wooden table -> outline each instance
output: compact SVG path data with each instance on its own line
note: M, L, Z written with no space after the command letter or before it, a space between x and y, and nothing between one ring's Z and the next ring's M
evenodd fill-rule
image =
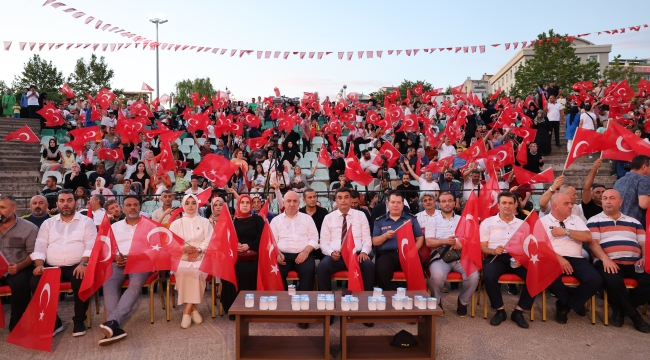
M342 359L435 359L436 323L436 316L442 315L443 311L439 308L435 310L428 309L420 310L415 307L411 310L395 310L391 305L391 297L396 291L383 291L387 299L386 310L368 310L368 296L372 296L372 291L356 292L344 292L359 298L359 311L340 311L340 300L344 293L338 290L335 294L335 301L337 310L335 315L341 316L341 347ZM418 334L414 335L419 343L415 346L408 348L399 348L390 346L393 336L386 335L374 336L353 336L348 334L347 324L352 323L398 323L396 322L413 323L418 323ZM406 291L407 296L413 298L417 295L429 297L426 291Z
M334 315L336 310L317 310L317 291L297 292L297 294L309 294L310 298L309 310L302 310L294 311L291 307L291 298L286 291L241 291L228 312L232 315L236 315L236 359L330 359L330 317ZM249 329L249 323L323 323L323 335L319 336L250 336ZM277 310L259 310L259 302L260 296L278 296L278 302ZM249 309L244 306L245 295L250 293L255 294L255 306Z

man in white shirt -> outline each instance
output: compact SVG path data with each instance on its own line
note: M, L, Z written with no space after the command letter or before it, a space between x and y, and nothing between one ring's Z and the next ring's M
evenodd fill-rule
M38 119L39 118L37 113L39 106L39 93L35 91L35 87L36 86L32 85L29 90L26 94L29 113L29 117L34 119ZM43 120L42 122L41 120L42 125L44 124Z
M437 179L434 179L434 173L429 169L424 169L424 177L418 176L408 162L405 163L411 176L419 183L419 188L420 192L419 194L420 200L421 202L423 197L426 193L430 195L434 198L434 202L437 199L440 191L440 188L438 184Z
M575 203L578 198L576 189L572 186L563 184L564 176L562 175L555 179L555 180L551 186L544 192L540 198L539 203L541 213L539 217L543 217L551 212L551 207L550 202L551 198L556 192L568 195L574 205L572 208L572 214L582 219L586 223L587 219L586 219L581 205Z
M342 245L348 231L352 231L364 286L364 291L372 291L375 284L375 271L374 264L368 255L372 249L372 241L370 236L369 223L363 212L351 208L351 188L339 188L334 195L337 206L337 210L325 216L321 228L319 245L324 256L317 267L318 291L332 291L331 275L339 271L348 270L341 253Z
M152 214L151 218L155 221L161 223L168 222L171 214L175 210L172 206L174 195L171 190L165 190L161 192L160 200L162 204L162 207L156 209Z
M126 218L115 223L111 226L118 248L118 254L110 254L115 257L112 266L113 273L111 277L103 286L104 305L107 321L99 326L105 337L99 341L99 345L107 345L127 336L121 326L126 315L131 311L139 296L142 288L152 273L142 273L124 274L124 268L136 228L140 220L140 201L137 196L129 195L124 198L124 211ZM128 288L122 293L122 286L127 279L129 280Z
M318 231L314 222L310 215L299 212L300 197L293 191L288 191L284 197L284 203L285 211L273 219L270 225L272 233L277 244L279 252L278 257L278 262L285 289L287 289L286 277L290 270L297 271L300 282L296 290L303 291L309 291L313 290L315 271L315 261L313 257L309 256L312 251L319 248L318 241Z
M91 196L90 201L92 208L92 215L95 226L100 226L103 220L104 216L106 212L104 208L105 202L105 197L100 194L96 194Z
M514 216L518 200L515 194L508 192L501 192L498 197L499 213L484 220L480 225L480 231L481 251L485 256L483 264L483 272L485 288L492 308L498 310L490 321L490 325L497 326L507 319L501 292L501 286L498 282L501 275L509 273L514 274L522 279L526 279L527 270L523 266L513 267L511 263L516 261L504 251L505 246L524 221ZM528 328L529 326L523 315L523 311L530 311L535 297L531 297L528 291L522 291L517 305L511 316L512 321L522 328Z
M560 148L559 131L560 120L564 118L564 113L562 105L557 101L555 96L551 95L548 99L547 108L543 110L547 113L547 117L552 128L552 130L555 134L555 138L556 146ZM539 96L544 96L543 94Z
M561 324L567 324L568 312L572 309L582 316L586 313L584 305L602 286L602 278L594 267L582 255L582 243L591 243L592 239L591 233L583 220L572 214L573 204L568 194L558 193L552 196L551 203L552 209L550 214L540 219L546 231L563 270L563 274L558 277L547 289L557 297L555 320ZM581 283L569 294L569 289L564 285L562 279L564 275L575 277Z
M461 216L454 214L455 201L454 196L449 192L445 192L440 195L439 202L440 211L432 217L425 227L425 244L431 249L441 254L454 250L461 251L462 247L461 243L455 238L455 231ZM467 315L467 305L470 303L472 295L476 289L479 281L479 271L475 272L468 277L465 272L459 261L455 261L447 263L439 258L433 261L429 266L430 278L428 282L429 287L439 304L441 303L442 289L449 273L453 271L461 274L463 279L462 287L462 291L457 300L457 315L463 317ZM424 201L431 198L427 195L423 200L424 206L427 213L434 211L432 202L426 202Z
M85 272L94 242L97 235L97 230L92 219L75 211L77 197L72 190L66 189L59 192L57 200L57 207L59 214L49 219L45 220L41 226L35 243L34 252L30 255L35 266L30 284L33 293L36 289L45 267L61 267L61 281L70 282L74 295L73 337L85 335L86 331L85 322L87 318L88 301L81 301L77 295ZM57 316L54 329L54 334L63 331L61 319Z
M472 191L478 196L478 192L477 190L481 182L481 172L476 168L478 167L476 162L472 162L469 166L463 173L463 179L464 183L463 190L463 200L467 202Z
M439 147L438 148L439 150L438 159L443 159L446 157L454 157L456 154L456 149L453 144L452 145L450 139L447 135L444 140L444 142L440 143Z
M365 148L362 152L362 156L360 160L360 164L365 173L372 176L376 176L379 166L372 163L378 155L370 153L370 151Z

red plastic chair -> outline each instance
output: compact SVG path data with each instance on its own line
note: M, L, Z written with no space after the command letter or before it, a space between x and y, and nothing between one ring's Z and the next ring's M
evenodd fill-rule
M504 274L499 277L498 284L513 284L522 285L521 291L525 291L525 281L518 276L514 274ZM484 319L487 319L488 315L488 307L487 303L488 303L487 293L483 285L484 297ZM530 321L534 321L534 305L530 311ZM544 311L545 307L542 307L543 311Z
M61 282L59 292L62 293L69 293L73 292L70 282ZM87 310L87 327L90 328L91 326L92 321L91 312L91 308L90 303ZM96 298L96 308L98 307L98 303Z
M581 284L578 279L572 276L562 275L562 281L565 286L577 286ZM591 311L591 321L594 325L596 321L596 314L595 310L596 300L595 294L587 303L587 304ZM542 321L546 321L546 288L542 293Z
M176 284L175 275L172 274L167 282L166 293L167 306L166 309L166 320L170 321L171 317L170 306L175 308L175 291L173 291L172 286L174 289ZM211 299L212 303L211 315L214 319L216 311L215 309L216 303L216 295L215 278L210 275L209 274L205 281L210 283L211 291ZM224 314L223 313L223 308L220 304L220 315Z

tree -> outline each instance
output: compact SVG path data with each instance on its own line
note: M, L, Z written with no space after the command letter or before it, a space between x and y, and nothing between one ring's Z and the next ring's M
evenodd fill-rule
M407 89L411 89L411 94L412 98L416 97L412 90L418 85L422 84L424 93L433 89L432 85L424 80L420 80L413 82L405 79L398 87L400 94L400 99L405 99L407 94ZM379 104L383 104L385 95L392 92L393 90L390 91L383 90L376 92L375 91L374 96Z
M25 63L24 68L21 74L15 76L12 83L12 87L15 93L22 93L24 88L34 85L39 94L48 93L48 99L57 101L62 99L62 95L59 91L65 81L62 74L51 62L48 62L35 53L29 61Z
M119 96L122 89L114 90L111 87L111 81L114 76L114 71L109 69L104 57L102 56L98 59L96 55L92 54L88 63L86 63L83 57L77 60L74 70L67 79L69 85L76 94L82 95L87 92L93 96L103 87L114 92Z
M4 80L0 80L0 94L4 94L8 88Z
M452 87L451 85L447 85L449 86L440 94L443 95L452 95Z
M191 93L195 93L199 92L200 96L206 95L210 97L214 96L216 93L216 91L211 83L210 78L206 77L207 78L196 78L193 80L188 79L180 81L176 83L176 89L175 93L174 102L177 103L180 101L183 101L187 104L193 105L189 96Z
M524 98L529 92L534 92L539 84L546 84L555 79L556 85L563 89L571 89L572 85L577 82L590 80L594 81L598 79L600 65L595 61L581 62L579 57L575 55L575 50L568 38L554 33L552 29L547 33L540 34L534 46L534 57L518 68L515 74L516 84L510 89L509 94Z
M603 77L605 81L605 83L613 81L618 83L623 80L627 79L631 87L636 91L638 83L642 76L642 74L634 72L634 65L626 64L620 61L621 55L619 54L613 59L603 73Z

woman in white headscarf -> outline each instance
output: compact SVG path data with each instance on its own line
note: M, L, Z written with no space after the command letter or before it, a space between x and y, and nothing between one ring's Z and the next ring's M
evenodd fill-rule
M176 290L178 294L178 305L186 304L181 324L181 328L189 328L193 321L197 324L202 322L202 318L198 311L196 305L201 303L205 291L207 274L199 270L204 253L208 246L213 231L209 220L198 215L198 200L195 195L189 194L182 198L183 217L172 222L169 229L185 241L184 252L175 275L176 279Z
M113 192L109 189L105 187L106 180L105 179L101 177L97 177L95 184L96 188L91 192L91 195L94 195L99 194L104 196L106 200L110 200L115 199Z

